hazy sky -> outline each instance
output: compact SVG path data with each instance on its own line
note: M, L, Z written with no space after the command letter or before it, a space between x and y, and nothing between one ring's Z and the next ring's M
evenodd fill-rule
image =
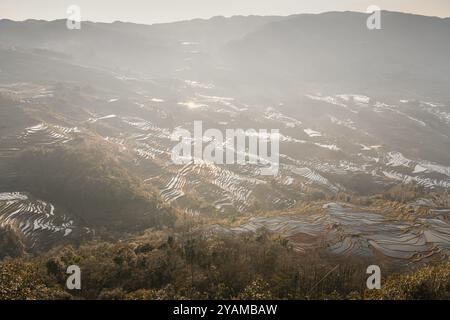
M66 10L69 5L75 4L80 6L82 11L82 20L101 21L113 21L118 20L151 24L152 23L173 21L196 18L207 18L218 15L230 16L235 15L248 15L252 14L263 15L286 15L298 13L313 13L336 10L341 11L346 10L365 11L369 5L377 5L383 9L387 10L409 12L444 17L450 17L450 0L31 0L0 0L0 18L7 18L15 20L34 19L45 19L49 20L67 17Z

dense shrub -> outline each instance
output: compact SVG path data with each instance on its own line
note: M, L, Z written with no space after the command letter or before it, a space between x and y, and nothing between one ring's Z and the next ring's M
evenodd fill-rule
M0 264L0 300L25 300L48 299L67 299L71 296L58 288L51 285L52 281L45 277L45 273L41 269L37 269L38 264L32 263L28 263L20 261L5 261Z
M434 266L425 266L412 273L395 275L389 278L382 286L382 290L369 293L367 298L378 299L401 300L445 299L446 300L450 299L450 262L445 263Z
M11 227L7 226L3 227L0 227L0 260L6 258L4 257L9 257L13 258L20 257L25 253L25 248L21 240Z
M312 253L306 255L295 252L281 239L271 237L264 232L251 236L220 236L206 237L201 234L188 234L172 237L162 232L150 232L140 237L114 243L93 243L85 245L76 250L68 247L57 250L47 256L33 259L30 264L41 273L35 276L40 280L42 271L46 276L45 283L58 291L65 291L66 267L73 264L79 265L82 271L82 291L68 291L74 298L105 299L272 299L344 298L356 291L361 295L365 277L364 268L341 261L338 269L327 261Z

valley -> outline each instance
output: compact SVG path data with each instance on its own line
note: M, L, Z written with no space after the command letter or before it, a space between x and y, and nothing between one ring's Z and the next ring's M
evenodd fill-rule
M254 298L253 289L263 298L270 288L276 298L332 298L334 285L343 299L357 292L359 298L372 297L359 287L367 264L381 265L388 279L396 283L396 275L429 268L446 268L450 254L450 121L448 20L385 11L385 29L371 33L364 28L366 15L347 11L314 15L296 15L285 17L222 17L153 25L84 22L81 31L67 31L64 20L0 21L0 260L0 266L14 271L16 262L26 270L47 270L42 279L30 271L34 280L51 283L53 298L67 298L61 284L63 265L74 261L86 267L91 287L79 296L85 298ZM222 134L223 139L189 136L190 141L210 144L248 161L223 164L195 158L175 164L171 153L178 142L173 133L180 129L193 133L194 124L201 122L204 132L210 128ZM272 140L271 130L278 130L279 160L252 148L238 149L226 130L248 130L244 139ZM315 283L331 269L341 272L316 288ZM277 175L262 174L268 165L276 163ZM417 35L408 32L407 26L414 23L423 31ZM340 287L338 275L348 280L349 287ZM99 269L106 266L114 279ZM231 281L242 269L242 279ZM335 28L325 29L319 26L332 24Z

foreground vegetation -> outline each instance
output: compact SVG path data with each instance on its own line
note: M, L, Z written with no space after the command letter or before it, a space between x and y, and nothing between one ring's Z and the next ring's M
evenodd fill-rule
M163 205L156 192L125 168L106 146L99 147L97 140L89 141L81 140L69 145L25 149L15 160L16 171L20 172L14 189L28 192L69 212L83 224L96 230L95 240L78 247L64 246L32 258L17 232L8 226L0 227L0 299L267 299L450 299L450 261L396 274L394 269L389 274L383 273L382 290L370 291L366 290L366 269L370 261L333 256L317 251L297 252L290 246L289 241L260 230L254 234L230 235L207 231L212 222L218 222L218 217L197 217L201 232L179 217L177 224L175 211ZM308 193L304 208L295 208L296 211L320 210L323 201L336 201L359 205L369 206L374 210L392 209L396 214L394 218L413 219L429 213L427 209L414 209L408 203L424 193L418 186L395 186L380 195L371 197L344 193L329 195L317 191ZM67 269L71 265L78 265L82 272L82 290L66 290ZM449 196L447 192L426 195L438 206L448 207ZM229 224L249 217L223 216Z
M272 237L262 230L256 234L231 237L225 235L208 237L204 234L185 233L176 237L164 231L148 231L140 236L113 243L94 242L75 249L71 247L62 247L40 258L5 260L0 264L0 298L5 299L446 299L450 298L450 262L426 267L410 273L399 275L393 274L383 281L383 289L378 291L366 291L366 265L352 260L337 260L311 252L300 254L293 251L286 240ZM80 266L82 273L82 290L71 291L65 290L66 267L73 264Z

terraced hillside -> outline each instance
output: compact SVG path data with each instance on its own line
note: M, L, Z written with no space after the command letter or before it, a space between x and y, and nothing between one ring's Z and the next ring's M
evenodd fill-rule
M394 17L416 20L444 35L448 21L389 13L386 26L396 30L394 39L354 31L350 41L328 41L336 34L320 31L313 40L302 42L306 48L316 46L324 52L336 52L343 62L351 47L357 48L358 65L370 58L374 78L367 80L360 68L345 63L348 73L326 54L324 67L311 50L300 50L300 41L279 44L277 40L292 39L294 29L301 35L302 25L314 24L310 15L281 18L238 18L183 22L192 33L179 30L179 24L151 26L90 23L77 34L68 33L61 21L49 22L30 21L21 23L1 21L0 40L0 224L14 228L30 247L48 247L54 244L79 241L99 234L140 231L148 227L172 227L176 215L204 219L253 218L239 227L226 225L216 228L223 232L239 233L264 227L287 238L300 251L313 247L326 247L328 251L341 255L378 256L408 263L447 256L450 243L448 224L448 202L435 202L432 195L447 197L450 183L450 102L446 91L448 62L441 53L449 52L447 45L416 48L414 40L404 45L416 54L392 69L385 55L396 57L403 51L390 45L404 39ZM205 141L261 161L257 164L219 164L199 160L178 166L171 159L174 129L181 128L193 132L194 121L202 121L203 129L254 129L259 140L269 140L271 129L277 129L280 146L279 171L276 176L261 175L265 160L250 150L236 150L232 141ZM316 201L340 201L345 197L372 200L398 187L417 189L412 197L400 193L394 200L418 209L405 216L365 206L347 207L341 204L314 207L312 214L298 215L296 210ZM417 85L417 78L429 79L429 74L420 68L408 69L418 61L427 61L427 66L436 73L436 86ZM129 47L112 50L119 29L121 37L130 38ZM203 28L214 30L224 28L223 38L204 35ZM341 22L346 13L318 15L318 20L334 18ZM275 41L273 55L267 56L261 45ZM276 35L287 28L286 38L266 39L266 34ZM364 15L347 13L353 22L363 21ZM381 58L370 50L379 46L386 49ZM340 24L344 34L353 30L355 25ZM97 49L97 56L82 49L90 46ZM103 39L103 48L91 40L97 37ZM30 35L30 25L41 31ZM312 64L299 64L297 56ZM320 75L310 74L312 69L321 71ZM419 216L420 210L427 210L428 215ZM236 53L243 58L236 62Z
M66 216L55 212L55 206L42 200L30 199L28 195L21 193L0 193L0 227L9 227L17 232L25 242L24 244L29 248L47 249L52 247L56 244L69 243L79 243L83 240L89 238L91 231L86 227L82 227Z
M246 222L234 227L229 227L218 225L212 227L211 232L239 234L254 233L261 229L265 229L272 233L279 235L287 239L296 251L303 252L325 248L331 254L366 258L375 261L407 266L415 263L433 260L446 261L450 251L450 229L449 218L450 210L431 210L424 216L417 217L417 213L409 214L409 218L400 219L396 214L396 210L385 208L381 213L373 207L362 207L348 204L332 203L326 203L321 207L308 208L307 212L257 217L251 218Z
M430 118L421 118L437 128L429 132L438 139L448 133L447 127L441 125L445 120L445 105L436 105L432 115L428 104L400 102L397 107L380 107L380 103L360 96L353 97L321 98L305 96L299 105L310 103L314 111L326 115L319 118L310 115L312 109L302 107L298 109L282 104L270 107L252 106L261 112L249 111L249 106L232 99L199 94L194 98L178 98L191 102L182 103L153 97L151 92L124 98L99 97L85 92L78 93L89 106L75 106L59 111L57 117L46 106L53 106L74 93L49 87L45 97L31 98L27 95L30 85L16 85L2 89L10 96L20 96L21 102L16 108L23 110L29 119L29 125L15 129L1 137L4 192L22 191L7 189L8 180L13 180L18 175L11 163L20 151L34 146L49 148L53 146L73 144L75 139L94 137L100 139L120 156L122 164L140 176L142 183L158 189L162 202L193 215L217 213L250 213L256 210L273 210L290 209L305 201L315 192L320 192L323 196L339 192L358 193L364 195L375 194L398 184L415 184L431 191L448 189L450 181L450 168L437 162L444 156L438 150L424 159L420 157L425 152L419 149L415 153L404 149L401 144L396 146L391 138L387 140L377 128L361 130L377 117L385 125L390 118L393 126L399 119L390 117L392 113L401 115L400 119L423 131L429 129L406 115L405 111L430 113ZM175 143L171 139L171 132L177 127L189 128L194 120L202 120L211 127L226 127L243 128L244 123L248 128L280 128L280 171L277 177L260 176L258 165L219 165L208 163L201 164L175 165L171 162L171 150ZM181 84L180 90L185 90L185 84ZM338 115L346 120L338 120Z

